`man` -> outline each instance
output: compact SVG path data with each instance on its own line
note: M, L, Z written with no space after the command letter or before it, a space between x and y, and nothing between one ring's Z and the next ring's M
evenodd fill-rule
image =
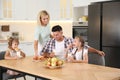
M53 36L53 38L47 42L45 46L44 46L42 51L43 55L43 56L48 57L52 57L56 56L63 59L65 54L65 48L66 50L68 46L73 43L73 39L72 38L68 38L64 36L63 35L62 27L58 25L54 26L53 26L52 30ZM91 47L87 45L85 46L88 47L88 51L91 52L98 53L98 54L103 56L106 54L102 51L100 51Z

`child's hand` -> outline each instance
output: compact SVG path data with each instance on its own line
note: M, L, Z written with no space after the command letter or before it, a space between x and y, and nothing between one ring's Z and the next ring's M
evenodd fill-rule
M17 56L16 56L12 58L15 59L15 60L20 58Z
M69 44L67 47L67 50L71 49L73 46L73 44Z
M20 59L22 56L21 55L21 51L17 51L17 55Z
M70 56L66 59L68 59L68 62L74 62L74 58L71 56Z

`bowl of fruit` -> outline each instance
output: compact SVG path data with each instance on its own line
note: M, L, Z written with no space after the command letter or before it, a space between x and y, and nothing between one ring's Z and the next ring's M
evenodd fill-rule
M62 67L64 63L64 61L59 59L60 58L52 57L54 58L49 58L45 60L45 66L48 68L53 69L58 68L62 68Z

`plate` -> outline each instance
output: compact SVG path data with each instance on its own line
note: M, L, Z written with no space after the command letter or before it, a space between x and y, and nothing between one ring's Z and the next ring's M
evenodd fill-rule
M61 66L45 66L48 68L53 69L62 68L62 64Z

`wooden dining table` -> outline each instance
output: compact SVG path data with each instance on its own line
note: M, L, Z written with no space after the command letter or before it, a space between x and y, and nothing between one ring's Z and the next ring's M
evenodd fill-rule
M0 60L0 69L5 68L13 70L20 72L36 77L45 79L56 80L120 80L120 69L116 68L109 67L97 65L90 64L84 63L72 63L64 62L63 66L60 68L55 69L51 69L46 67L44 61L34 61L32 57L30 56L22 59L14 60ZM2 80L2 71L0 71L0 80Z

